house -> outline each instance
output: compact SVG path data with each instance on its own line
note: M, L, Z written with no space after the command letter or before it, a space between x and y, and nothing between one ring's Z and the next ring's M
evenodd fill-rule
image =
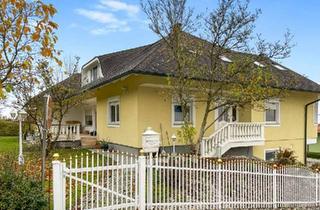
M72 129L78 138L81 133L91 134L92 139L108 141L111 147L116 150L132 152L137 152L142 148L141 135L148 126L162 135L162 146L169 151L171 148L168 140L174 134L176 135L181 123L181 108L171 97L165 97L163 93L170 88L167 83L168 65L163 57L166 50L164 42L160 41L144 46L118 52L97 56L83 65L81 73L81 87L83 91L89 91L93 93L93 97L83 102L81 106L75 108L69 112L64 121L78 121L77 125L67 125L66 130L70 130L70 126L78 126ZM292 148L301 162L304 157L304 105L319 98L320 88L318 84L275 62L272 71L279 79L279 87L286 87L289 91L285 98L270 100L266 102L267 110L260 110L250 106L233 108L218 120L215 125L205 134L210 139L204 139L201 145L203 155L208 156L229 155L241 155L252 156L267 160L272 159L279 148ZM308 106L308 142L314 142L317 134L317 111L316 106ZM195 128L199 130L201 116L204 108L202 104L195 103L190 106L191 120ZM223 142L218 149L214 147L214 139L219 137L221 132L226 129L233 132L222 140ZM186 152L191 148L181 142L177 142L176 151L181 152ZM298 81L291 85L285 80L293 75ZM219 110L212 115L219 115Z

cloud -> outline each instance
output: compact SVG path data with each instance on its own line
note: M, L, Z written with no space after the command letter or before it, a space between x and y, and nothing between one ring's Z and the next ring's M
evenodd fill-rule
M106 34L112 32L126 32L131 30L132 29L128 26L128 22L123 20L118 19L114 14L110 13L102 12L95 10L80 9L76 9L75 12L78 14L98 23L102 23L103 25L99 28L91 29L90 32L95 35L99 35Z
M92 6L93 9L89 9L81 8L75 9L75 13L97 23L94 29L92 25L88 26L85 26L87 31L94 35L101 35L113 32L126 32L131 31L131 26L134 22L134 24L141 24L141 21L138 16L140 9L138 5L134 4L126 3L121 0L98 0L98 2ZM81 24L77 24L80 26Z
M111 13L107 13L94 10L80 9L76 9L76 13L94 21L101 23L110 23L123 22L119 20Z
M133 16L138 14L140 10L139 6L134 4L130 4L123 2L119 0L100 0L100 5L97 5L101 8L108 8L114 11L123 11L127 13L129 15Z
M113 32L127 32L131 30L132 29L128 26L124 27L120 27L122 28L115 27L114 28L112 27L108 27L100 28L92 29L90 32L91 34L96 35L103 35Z

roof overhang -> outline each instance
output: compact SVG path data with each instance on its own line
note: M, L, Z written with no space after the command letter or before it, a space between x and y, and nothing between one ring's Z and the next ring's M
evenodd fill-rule
M82 66L82 69L84 69L91 65L95 63L99 63L100 65L100 59L99 61L98 57L95 57L93 58Z

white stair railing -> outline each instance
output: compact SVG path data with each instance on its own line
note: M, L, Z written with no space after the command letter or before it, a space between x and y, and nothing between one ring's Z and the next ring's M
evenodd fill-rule
M64 125L61 125L60 130L60 132L58 125L52 125L51 128L51 132L53 136L57 136L59 132L59 140L80 140L80 124L68 124Z
M201 143L201 152L202 156L220 156L224 153L229 149L234 147L259 145L264 142L264 123L241 123L235 122L233 123L228 123L219 129L213 134L207 138L204 138Z

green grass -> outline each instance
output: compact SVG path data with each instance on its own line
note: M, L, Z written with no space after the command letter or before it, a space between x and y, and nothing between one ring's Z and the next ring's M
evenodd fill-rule
M18 151L18 137L0 137L0 153L11 152L13 152Z
M49 153L47 159L46 163L49 167L51 171L51 163L53 159L53 154L58 152L59 156L59 160L61 160L61 161L65 159L68 166L70 156L72 157L74 162L74 160L75 156L79 156L79 161L82 153L86 158L86 153L89 152L90 155L89 157L91 157L91 151L90 153L89 150L85 149L55 149ZM1 138L0 136L0 155L5 154L12 153L16 155L18 154L18 137L6 137L2 136ZM23 145L23 150L24 158L26 162L34 160L39 160L41 157L41 151L39 146L24 144ZM47 181L46 182L46 188L52 188L52 184ZM53 202L52 201L52 195L50 195L50 209L52 209ZM80 165L80 161L78 163L78 168ZM96 161L94 161L94 165L96 165ZM91 161L90 160L89 165L91 165ZM80 197L80 190L78 194ZM51 186L48 185L50 184Z
M317 141L317 143L315 144L309 145L309 152L316 153L320 153L320 136L319 134Z

